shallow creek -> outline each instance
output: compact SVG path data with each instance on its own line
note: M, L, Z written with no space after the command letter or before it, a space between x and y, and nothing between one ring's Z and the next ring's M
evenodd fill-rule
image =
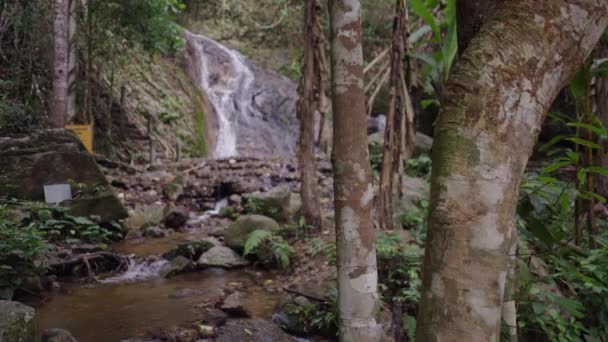
M116 275L93 285L83 285L72 283L62 283L62 289L37 308L37 316L38 332L48 328L59 328L68 330L81 342L110 342L141 335L152 329L169 327L198 320L196 305L214 301L220 294L221 288L236 288L245 293L244 304L255 318L270 319L277 300L276 293L267 292L261 284L274 278L271 274L247 269L228 271L220 269L210 269L177 276L170 279L162 279L156 273L164 261L145 257L162 254L182 241L198 238L195 233L173 235L164 239L148 239L141 243L122 243L112 246L114 250L136 255L126 274Z

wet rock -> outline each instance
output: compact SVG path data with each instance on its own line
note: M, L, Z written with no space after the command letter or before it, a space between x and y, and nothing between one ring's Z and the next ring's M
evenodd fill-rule
M272 316L272 321L279 326L284 330L289 333L296 336L308 336L315 332L309 331L304 322L301 322L297 314L293 313L290 309L295 304L288 304L282 308L276 313Z
M244 195L246 210L251 213L260 214L268 216L279 221L286 222L290 221L290 212L289 212L291 197L291 190L288 184L284 184L271 189L266 192L255 192Z
M260 215L244 215L241 216L223 232L224 242L229 247L238 250L242 250L250 233L256 230L265 230L273 232L276 232L280 230L279 224L271 218Z
M307 307L313 304L310 301L310 300L303 296L298 296L294 299L294 303L302 307Z
M158 226L154 226L152 227L148 227L143 230L143 236L154 238L163 238L167 236L167 232L159 227Z
M177 208L170 211L168 215L163 220L165 226L169 228L175 229L179 229L183 227L187 222L189 218L189 211L184 208Z
M139 230L129 230L125 236L125 240L130 241L134 240L138 240L142 238L143 236L143 232Z
M78 342L78 340L68 331L61 329L45 329L42 335L42 342Z
M221 246L214 246L206 252L202 254L198 261L198 264L203 267L218 267L228 269L240 267L248 266L250 263L233 250L227 247Z
M433 143L433 138L424 134L418 132L415 136L415 154L430 154Z
M289 335L282 330L275 324L269 321L258 319L240 319L236 320L230 320L223 326L217 329L218 331L216 341L221 342L247 341L266 342L296 342L295 338Z
M202 324L217 327L225 324L228 317L224 311L213 308L207 308L202 311L200 321Z
M225 312L232 317L250 317L250 313L246 309L243 304L242 295L240 292L234 292L224 299L223 303L221 306L221 310Z
M167 265L160 271L160 275L165 278L169 278L176 275L190 271L194 269L194 263L190 260L182 256L177 256L171 260L171 263Z
M183 175L178 175L169 183L162 185L162 192L165 197L166 198L171 201L176 201L179 197L184 191L184 183L185 183Z
M34 319L35 315L35 310L32 308L17 302L9 301L0 301L0 341L15 342L35 342L35 323Z
M208 241L202 240L200 241L195 241L183 243L179 245L175 248L168 252L163 254L162 257L168 260L172 260L177 257L180 256L192 261L198 260L201 256L204 253L211 249L214 245Z
M234 194L229 197L229 204L232 205L240 205L242 202L242 198L240 195Z
M130 212L129 218L126 223L129 228L135 229L139 229L160 224L167 215L169 211L165 205L157 204L150 204L146 205L136 205L132 212Z
M72 193L75 199L61 204L68 206L68 212L75 216L83 216L98 215L104 222L126 218L128 213L112 190L111 186L98 167L95 161L74 134L65 129L33 131L25 135L13 135L0 138L0 196L12 197L21 199L37 201L44 201L43 185L62 183L76 183L79 187L72 187Z

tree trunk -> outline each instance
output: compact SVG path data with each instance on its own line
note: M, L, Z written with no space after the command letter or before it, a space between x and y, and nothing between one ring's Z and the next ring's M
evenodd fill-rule
M302 68L302 75L299 86L298 114L300 123L299 150L298 156L301 175L301 181L302 213L307 225L311 225L322 230L322 221L318 191L318 180L314 149L315 145L314 127L315 113L318 106L316 96L318 92L316 80L320 71L320 61L316 58L315 47L317 43L314 30L317 14L316 0L306 0L305 13L305 45Z
M49 126L53 128L62 128L66 125L68 105L68 78L69 56L68 29L69 0L55 0L53 25L54 31L54 52L53 75L53 95L48 122Z
M68 29L69 57L68 68L68 97L67 120L69 121L74 119L78 115L77 94L78 68L78 36L77 32L78 24L78 17L80 2L79 0L69 0L70 6Z
M593 48L608 23L608 7L605 0L542 0L532 1L506 0L473 40L458 62L446 86L442 108L435 134L431 183L431 199L423 275L423 288L417 327L417 341L499 341L502 304L509 258L515 250L514 219L520 180L539 133L546 112L559 91L574 74Z
M594 103L597 116L604 126L608 128L608 79L603 77L596 77L595 82ZM601 145L601 149L597 155L597 165L604 168L608 168L608 140L602 140L598 143ZM608 196L608 176L596 175L596 192L605 197ZM608 46L605 42L600 42L597 47L597 58L608 58Z
M373 187L367 145L367 140L363 72L362 38L359 0L331 0L329 4L331 17L331 51L334 141L332 156L334 179L336 238L338 258L339 321L340 341L379 341L381 332L381 325L377 323L375 317L379 309L379 299L377 289L377 271L372 213Z
M394 200L397 195L401 195L403 162L412 156L415 145L415 138L414 115L407 82L407 65L406 48L408 33L408 23L407 4L405 0L396 0L396 11L393 28L393 34L391 54L390 81L390 100L384 138L383 162L381 171L377 207L378 226L382 229L391 230L395 229ZM395 177L399 177L399 182L395 182Z
M479 31L484 23L488 21L499 5L503 3L506 0L459 0L456 2L457 10L457 22L458 48L459 54L462 54L468 46L471 40Z

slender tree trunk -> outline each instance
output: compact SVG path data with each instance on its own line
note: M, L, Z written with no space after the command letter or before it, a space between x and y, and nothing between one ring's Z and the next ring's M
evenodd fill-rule
M390 100L384 138L383 162L381 171L377 207L378 226L382 229L395 230L394 209L394 200L397 195L401 195L401 177L403 169L403 162L413 155L415 143L415 133L413 107L411 103L407 81L407 64L406 49L408 33L408 23L407 2L403 0L397 0L394 20L391 56L390 87ZM395 177L399 177L397 183Z
M595 82L594 102L595 112L597 116L604 126L604 127L608 127L608 79L603 77L596 77ZM601 148L597 156L596 165L604 168L608 168L608 140L601 140L599 143ZM608 196L608 176L598 175L596 177L596 192L605 197ZM608 58L608 45L603 41L598 44L596 48L597 54L597 58Z
M375 249L372 211L373 199L373 187L367 145L367 140L363 72L362 36L359 0L331 0L329 4L331 21L331 51L334 141L332 156L334 179L336 238L338 258L339 322L340 341L379 341L381 333L381 325L377 323L375 318L379 309L379 300L377 288L377 269Z
M68 99L67 120L69 121L74 119L78 115L77 92L78 70L78 14L79 12L80 0L69 0L70 6L68 30L69 55L68 70Z
M68 28L69 4L69 0L55 0L53 25L54 29L54 49L53 82L53 95L49 118L49 126L53 128L62 128L66 125L68 106L68 79L69 57Z
M315 49L316 44L315 25L317 14L316 0L306 0L305 13L305 46L302 67L302 75L299 86L298 114L300 123L299 150L298 156L301 175L301 182L302 212L307 224L322 229L322 221L318 191L318 180L314 149L315 147L314 124L317 105L317 80L319 72L320 61L316 58Z
M423 290L417 326L417 341L499 341L502 304L508 269L508 259L515 248L513 221L517 202L520 180L539 133L546 112L559 91L574 74L593 48L608 23L608 7L605 0L538 0L534 1L506 0L471 42L457 63L445 89L442 111L436 129L433 152L433 171L431 179L431 199L423 274Z

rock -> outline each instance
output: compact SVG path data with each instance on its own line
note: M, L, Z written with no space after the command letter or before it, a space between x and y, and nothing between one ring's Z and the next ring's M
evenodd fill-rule
M205 325L199 325L198 327L199 333L199 337L204 338L202 339L207 339L215 337L215 329L213 326Z
M167 233L166 231L157 226L152 226L154 227L148 227L143 230L143 236L154 238L162 238L166 237Z
M309 299L303 296L298 296L294 299L294 303L302 307L307 307L311 305L313 305L312 304Z
M215 237L211 236L206 238L205 238L201 240L209 243L213 245L214 246L223 246L222 242Z
M170 211L169 214L165 217L163 221L166 227L174 229L179 229L183 227L187 222L189 218L189 211L184 208L177 208Z
M236 250L242 250L250 233L256 230L265 230L273 232L279 231L280 227L276 221L268 217L260 215L243 215L223 232L224 241L227 246Z
M242 299L242 294L239 292L234 292L224 299L221 309L222 311L226 312L229 316L234 317L250 317L250 313L245 308Z
M307 328L304 322L301 322L298 315L294 314L290 308L294 306L294 304L287 304L276 313L272 316L272 321L279 326L285 331L292 335L304 337L309 336L314 333L317 331L307 331Z
M402 200L400 201L397 212L401 213L411 211L416 207L420 200L427 199L429 198L430 187L428 182L421 178L412 177L405 175L403 181L403 192L404 196Z
M1 300L0 303L0 341L13 342L35 342L35 323L34 319L35 315L35 309L17 302Z
M422 154L430 154L433 142L433 138L422 133L417 132L415 136L415 155Z
M169 183L162 185L162 191L163 195L170 201L176 201L183 192L184 190L184 183L185 183L183 175L178 175Z
M265 215L282 222L289 222L291 218L289 212L291 196L291 190L288 184L284 184L271 189L266 192L255 192L244 195L245 203L245 208L248 212L252 213Z
M226 323L227 318L228 318L227 314L223 311L215 308L207 308L201 313L202 315L200 322L205 325L210 325L216 327L220 326Z
M236 320L230 320L223 326L217 329L217 337L215 341L220 342L248 341L263 342L294 342L297 340L285 332L277 325L269 321L258 319L238 319Z
M26 135L13 135L0 138L0 196L36 201L44 201L44 195L43 186L49 184L65 183L78 184L78 188L72 185L72 194L76 199L62 203L67 206L70 214L76 216L84 216L97 215L104 222L126 218L128 213L116 196L107 180L98 167L95 161L75 135L71 131L60 129L56 130L43 130L31 132Z
M129 228L133 229L139 229L160 224L167 215L169 211L168 207L164 205L154 204L149 204L147 205L136 205L135 209L130 213L129 218L126 223Z
M203 240L197 241L188 242L180 244L172 250L163 254L162 257L168 260L172 260L177 257L180 256L192 261L198 260L201 256L204 253L211 249L214 245L208 241Z
M301 214L302 206L302 202L301 195L298 193L292 193L290 203L288 209L289 216L292 221L296 223L299 219Z
M229 197L229 204L234 205L240 205L242 202L242 198L240 195L234 194Z
M206 267L218 267L227 269L248 266L250 263L233 250L227 247L221 246L214 246L206 252L202 254L198 261L199 266Z
M78 244L80 245L76 245L71 248L72 252L72 253L81 254L92 253L102 251L103 249L101 246L93 244Z
M134 240L138 240L142 238L143 236L143 232L138 230L129 230L125 236L125 240L130 241Z
M182 256L177 256L171 260L171 263L167 265L160 271L160 275L164 278L169 278L176 275L190 271L194 269L194 263L190 260Z
M45 329L42 335L42 342L78 342L78 340L68 331L60 329Z

